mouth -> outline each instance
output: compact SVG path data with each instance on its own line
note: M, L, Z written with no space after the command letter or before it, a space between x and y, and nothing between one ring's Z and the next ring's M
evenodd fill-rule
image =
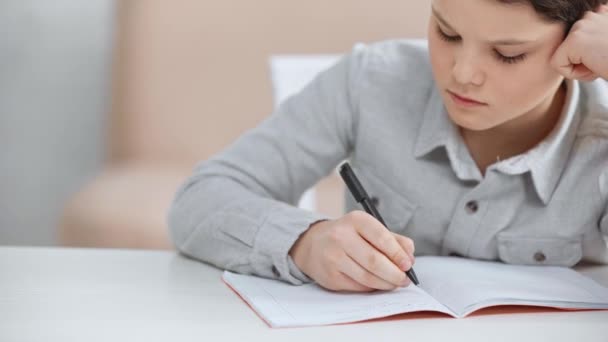
M482 106L486 106L487 104L488 103L481 102L474 99L468 98L460 95L451 91L447 90L447 91L450 95L453 101L458 105L468 107Z

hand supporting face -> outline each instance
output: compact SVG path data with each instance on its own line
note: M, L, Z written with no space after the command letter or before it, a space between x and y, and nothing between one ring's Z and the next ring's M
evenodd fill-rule
M608 5L601 5L595 12L588 11L583 18L575 23L564 41L556 51L553 56L551 62L552 66L561 74L568 79L574 79L582 81L593 81L599 77L608 80Z

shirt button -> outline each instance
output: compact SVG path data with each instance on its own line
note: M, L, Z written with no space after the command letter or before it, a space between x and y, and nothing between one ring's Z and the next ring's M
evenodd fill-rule
M467 212L470 214L473 214L477 212L479 208L479 206L478 202L473 200L474 201L471 201L467 202L465 207Z
M534 260L537 262L541 263L545 261L546 259L546 255L542 252L539 251L534 254Z

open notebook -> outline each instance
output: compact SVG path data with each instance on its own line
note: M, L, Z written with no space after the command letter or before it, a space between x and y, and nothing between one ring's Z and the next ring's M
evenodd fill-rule
M235 291L272 327L289 327L323 325L353 322L417 311L436 311L460 318L482 308L501 305L523 305L570 309L608 309L608 289L571 269L558 267L509 265L505 264L450 257L423 256L416 259L415 269L421 286L412 285L392 291L367 293L340 293L328 291L315 284L296 286L278 281L224 271L223 280Z

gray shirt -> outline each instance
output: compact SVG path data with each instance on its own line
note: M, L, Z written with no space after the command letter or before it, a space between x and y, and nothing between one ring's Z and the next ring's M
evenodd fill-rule
M171 235L179 251L195 258L232 271L279 279L295 284L309 281L287 254L299 236L313 223L326 217L294 207L303 192L329 173L343 160L349 160L369 193L378 199L378 207L391 231L411 237L415 241L417 255L453 255L518 264L571 266L584 259L604 263L608 263L608 252L605 238L608 234L608 84L603 80L587 83L567 81L567 101L558 124L546 139L528 152L493 164L481 174L455 126L448 117L433 79L427 49L404 41L388 41L369 45L358 45L334 66L321 74L304 89L284 102L273 115L213 158L200 164L178 192L169 215ZM360 209L347 193L346 211Z

